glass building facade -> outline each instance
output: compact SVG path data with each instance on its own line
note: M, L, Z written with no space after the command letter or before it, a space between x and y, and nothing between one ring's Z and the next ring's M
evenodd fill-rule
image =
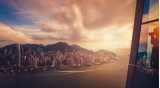
M157 0L137 0L136 11L134 24L134 28L132 42L131 52L130 56L130 60L128 68L128 76L127 81L126 88L158 88L159 86L159 1Z
M144 67L149 68L153 67L152 66L152 64L154 64L158 63L158 57L156 58L153 57L154 50L154 46L155 48L157 47L158 49L159 40L158 42L159 38L159 29L158 25L159 23L158 18L159 20L158 7L159 9L158 4L158 0L144 0L143 14L141 28L139 44L138 51L137 60L137 64ZM155 30L156 32L156 33L154 32ZM158 44L153 44L156 43ZM152 60L155 59L154 61ZM155 37L152 37L153 36ZM157 51L158 53L158 50Z

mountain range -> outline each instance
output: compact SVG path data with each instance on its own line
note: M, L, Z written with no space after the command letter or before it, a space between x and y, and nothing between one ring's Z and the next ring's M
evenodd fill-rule
M18 44L14 44L6 46L2 48L0 48L0 65L13 65L17 64L17 58L19 58L19 55L21 55L22 61L23 59L22 64L27 65L25 64L31 65L39 63L39 64L48 65L52 65L56 66L57 64L68 65L73 65L71 66L80 65L92 64L103 63L110 63L108 62L117 60L117 57L115 53L105 50L100 50L96 52L86 49L74 44L75 45L70 45L64 42L57 42L57 43L44 46L45 45L29 44L21 44L20 47L20 54L19 53L18 46L19 48ZM38 62L35 62L35 58L36 60Z

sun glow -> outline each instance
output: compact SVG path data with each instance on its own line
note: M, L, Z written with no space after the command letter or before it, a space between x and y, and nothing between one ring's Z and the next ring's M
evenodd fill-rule
M130 47L131 43L132 35L132 26L133 25L130 24L126 25L122 27L115 26L107 28L108 27L100 29L95 31L93 31L87 34L89 35L87 35L92 41L92 39L95 41L89 42L80 43L80 45L88 49L90 49L96 51L100 49L108 49L112 51L117 49L120 48L125 48Z

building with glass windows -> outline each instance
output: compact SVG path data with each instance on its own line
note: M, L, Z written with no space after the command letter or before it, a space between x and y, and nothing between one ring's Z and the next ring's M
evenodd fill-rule
M158 88L159 74L159 11L159 1L157 0L137 0L136 12L135 19L133 36L132 41L132 45L130 59L129 65L128 74L127 88Z

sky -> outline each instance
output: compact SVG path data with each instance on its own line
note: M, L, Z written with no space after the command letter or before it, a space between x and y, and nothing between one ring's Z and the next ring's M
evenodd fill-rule
M28 43L33 44L42 44L46 45L49 44L53 44L60 41L62 42L66 42L70 44L76 44L88 49L96 51L102 49L115 50L119 48L129 48L131 45L133 22L135 11L135 0L0 0L0 47L15 43L28 44Z

